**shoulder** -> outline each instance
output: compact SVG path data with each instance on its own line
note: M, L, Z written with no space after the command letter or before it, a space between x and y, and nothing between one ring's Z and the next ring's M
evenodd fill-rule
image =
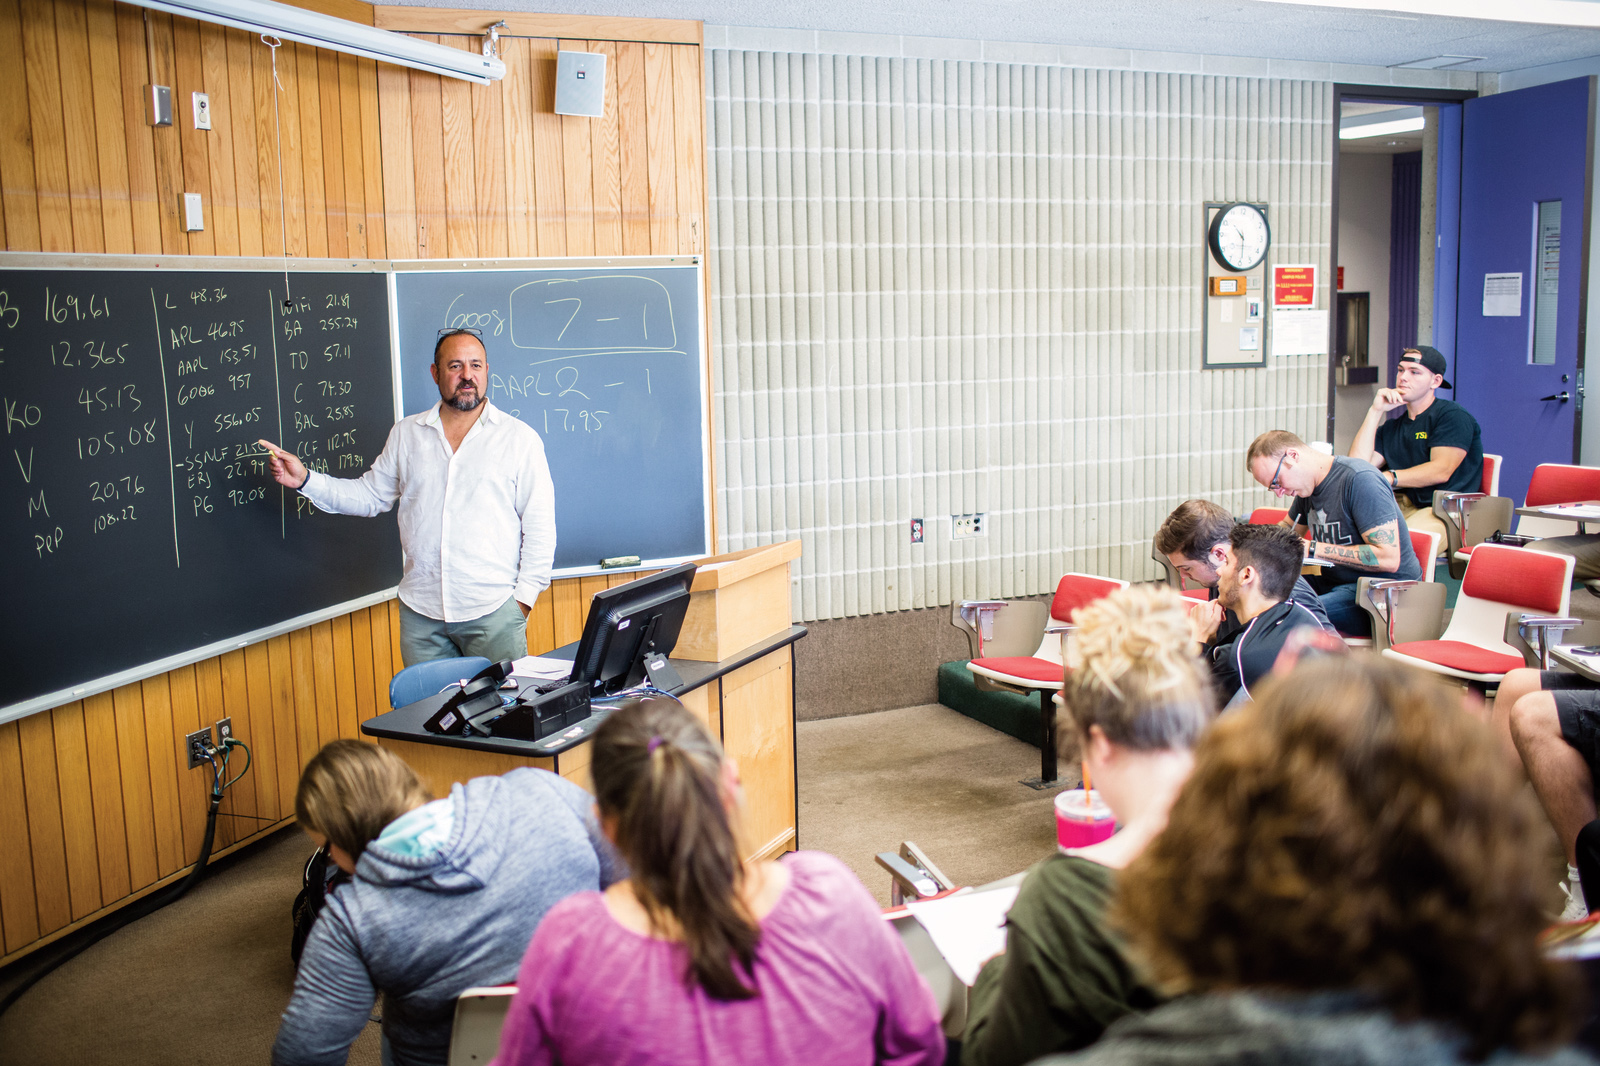
M1115 872L1108 867L1081 856L1058 854L1048 858L1030 869L1019 891L1017 900L1008 917L1008 922L1026 927L1041 922L1077 924L1081 920L1097 927L1115 888Z
M1437 428L1468 433L1479 426L1475 418L1463 405L1450 400L1436 399L1429 412L1433 414L1432 425Z
M631 935L611 918L601 892L586 890L566 896L549 908L539 922L528 946L528 954L540 958L541 964L552 963L560 956L583 950L587 945L608 942L620 935Z

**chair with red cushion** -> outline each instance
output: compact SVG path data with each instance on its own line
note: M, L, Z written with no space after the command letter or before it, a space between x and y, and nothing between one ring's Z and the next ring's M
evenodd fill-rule
M1429 671L1459 678L1480 689L1498 683L1506 672L1525 666L1524 655L1504 639L1507 619L1512 613L1563 617L1568 614L1574 560L1569 556L1486 542L1479 545L1470 558L1448 627L1439 639L1396 642L1382 654Z
M1368 638L1339 634L1348 646L1371 647L1380 651L1390 646L1392 632L1394 640L1412 641L1438 638L1444 627L1444 613L1448 589L1435 581L1433 568L1428 564L1438 552L1441 538L1437 533L1408 529L1414 551L1422 567L1422 579L1415 581L1388 579L1381 575L1366 576L1358 579L1357 604L1372 617L1372 636Z
M1486 498L1475 494L1446 494L1442 501L1436 492L1435 512L1441 515L1451 536L1452 550L1450 556L1452 577L1460 577L1476 545L1491 537L1497 529L1510 531L1511 502L1489 494ZM1600 467L1549 463L1537 465L1531 477L1523 506L1536 507L1600 500ZM1518 519L1515 531L1517 537L1534 538L1571 535L1579 529L1568 520L1524 515ZM1457 514L1464 509L1470 518L1465 531L1461 531L1462 518ZM1497 487L1499 463L1493 478ZM1489 456L1486 456L1486 481Z
M1035 651L1029 656L1017 642L1023 634L1015 627L1005 635L1004 646L997 639L1009 613L1044 605L1003 601L964 601L953 606L952 622L975 640L975 655L968 667L980 689L1039 695L1041 708L1041 773L1038 782L1024 782L1037 787L1054 787L1057 777L1056 720L1051 697L1061 689L1067 666L1064 658L1066 634L1075 627L1071 621L1073 611L1130 584L1126 581L1070 572L1061 578L1049 609L1048 623L1038 626Z
M1257 525L1276 525L1282 522L1288 515L1288 508L1259 507L1254 509L1249 517L1248 524Z
M1503 457L1499 455L1485 452L1482 457L1483 461L1481 485L1479 491L1488 496L1498 496L1500 473L1503 463Z

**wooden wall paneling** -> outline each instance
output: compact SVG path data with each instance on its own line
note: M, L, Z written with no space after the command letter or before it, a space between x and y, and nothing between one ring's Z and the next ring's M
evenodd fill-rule
M174 744L171 692L168 676L163 674L140 682L140 705L143 711L147 760L158 877L170 876L190 861L184 848L178 794L178 753ZM182 768L188 768L186 758Z
M277 774L278 761L277 730L275 701L283 687L276 684L272 676L271 649L268 642L257 642L242 650L250 715L248 736L235 729L235 736L250 747L248 777L241 779L236 788L253 791L256 798L256 817L275 820L286 815ZM245 766L246 752L236 749L230 759L230 777L238 774ZM252 832L261 827L261 822L239 827L242 832Z
M353 258L368 258L366 232L368 217L364 168L362 127L363 119L360 95L358 61L355 56L329 53L337 64L337 97L335 127L342 142L342 153L344 188L343 193L346 254ZM325 131L328 124L325 116Z
M332 631L330 622L325 621L310 627L314 686L315 684L315 711L318 748L340 736L334 672Z
M410 78L412 153L410 164L414 171L414 188L417 236L417 257L422 258L442 258L448 256L450 247L447 226L446 191L441 77L411 70Z
M442 140L442 163L445 197L448 257L471 258L480 256L476 212L477 179L474 155L475 141L473 126L473 94L495 90L458 80L434 77L439 84Z
M236 649L217 657L222 685L222 706L210 714L202 713L200 727L204 728L223 717L230 717L239 735L249 740L257 735L249 698L249 683L243 649ZM227 790L222 802L221 813L240 817L219 817L219 832L225 821L229 831L227 843L231 845L252 833L255 828L254 817L258 815L257 800L254 788L241 786ZM243 763L236 763L227 769L231 776Z
M205 145L208 168L207 177L210 194L203 203L206 229L213 233L215 254L233 256L244 255L239 208L240 192L236 172L232 126L250 120L250 109L235 118L229 73L229 34L236 32L213 24L201 24L200 29L202 91L207 94L212 123L211 131L194 131L196 139ZM193 127L192 99L186 97L188 126Z
M334 686L335 716L339 737L359 737L359 720L355 696L355 667L350 616L344 615L330 620L332 647L332 669Z
M107 903L126 897L131 890L127 833L125 825L124 800L113 694L108 692L84 698L82 705L88 756L91 795L95 816L95 831L102 902ZM60 926L43 922L44 912L41 903L41 920L46 933ZM27 722L40 717L36 715L22 721ZM53 773L51 787L56 787ZM34 821L30 810L30 825Z
M678 230L675 254L702 254L707 246L705 230L705 171L703 62L700 47L672 45L674 101L673 111L675 183L677 194L676 212ZM705 320L709 321L709 303L705 310Z
M291 633L291 675L293 679L294 699L293 727L297 746L296 765L304 765L320 748L316 712L316 687L314 674L311 630L305 629Z
M285 817L292 814L299 773L302 764L296 727L296 703L293 635L287 634L272 638L267 642L273 714L274 733L270 765L279 801L279 812ZM268 770L263 767L263 776L267 776Z
M68 891L68 878L51 714L43 712L18 721L19 745L26 809L37 918L40 934L47 934L71 922L71 907ZM106 878L102 869L102 897Z
M166 740L174 754L182 847L186 862L193 861L198 855L203 833L206 809L209 801L209 772L201 768L189 768L183 737L199 728L199 700L195 666L187 666L167 673L171 703L172 735Z
M722 734L725 752L738 763L742 778L749 783L746 787L743 826L750 849L772 849L785 835L792 841L795 810L793 743L792 664L789 654L775 653L735 671L721 679Z
M11 106L0 108L0 198L3 202L6 248L13 250L37 251L41 248L37 190L31 146L30 116L19 0L0 0L0 99L11 101Z
M288 192L290 185L288 171L280 152L284 134L283 110L285 93L277 84L282 81L282 67L287 57L283 48L274 50L252 37L250 48L252 57L251 84L256 120L253 133L260 211L262 253L269 256L284 254L287 241L287 219L294 218L297 228L301 221L289 211Z
M134 252L132 209L122 99L123 85L118 37L116 6L111 0L88 0L86 7L86 24L88 39L88 77L91 83L98 201L103 223L103 248L107 253L126 254Z
M534 233L534 191L535 165L533 151L533 126L535 118L532 104L531 59L527 41L519 38L502 38L500 47L507 74L501 84L501 127L504 138L503 157L506 174L506 199L508 255L514 257L533 256L537 245Z
M214 657L195 664L196 694L196 729L213 722L227 714L224 703L224 687L221 657ZM220 816L222 812L231 812L237 809L232 800L225 798L219 810L213 849L222 849L232 844L236 838L235 830L238 819ZM195 769L192 774L200 779L204 800L203 810L209 809L212 774L208 766ZM198 856L198 843L190 854ZM249 725L246 721L242 727L248 731ZM203 832L203 820L200 827Z
M67 884L72 920L78 920L102 906L93 808L89 783L87 746L81 700L50 711L61 813Z
M380 133L379 97L376 60L359 59L357 63L358 108L361 118L361 145L364 215L363 229L369 258L380 259L389 257L387 252L383 184L382 149Z
M257 106L254 66L256 50L265 48L256 37L242 30L226 29L225 34L225 70L227 82L226 107L220 110L213 99L214 123L217 134L230 140L233 166L233 191L237 221L239 255L258 258L264 254L262 207L268 188L261 179L257 138L264 126L270 130L271 114L262 115ZM271 188L275 191L275 176Z
M586 615L587 602L583 597L576 581L566 580L553 583L551 589L553 596L554 647L558 647L580 638Z
M67 252L74 250L65 139L62 118L61 75L57 54L52 0L21 0L23 53L27 90L26 96L36 184L42 251Z
M595 228L596 216L595 193L595 166L591 125L595 120L582 116L562 115L556 117L561 129L561 156L563 163L567 255L590 256L595 254ZM585 50L588 43L566 41L561 45L568 49Z
M471 103L474 177L476 184L475 207L471 214L476 220L479 254L484 257L503 258L509 255L508 182L505 129L505 99L510 90L503 81L487 86L467 86Z
M555 595L548 586L539 596L529 611L526 628L527 649L529 654L539 655L554 649L557 645L555 641L553 604Z
M267 106L277 108L271 139L268 143L270 165L281 168L284 233L287 241L286 253L291 256L313 255L311 192L316 182L308 182L303 167L306 137L302 126L299 82L302 64L302 52L293 43L286 43L269 54L275 55L277 67L276 92L268 97ZM269 250L276 246L279 254L284 254L279 234L269 230L264 234Z
M141 684L134 683L112 690L123 796L124 827L126 833L131 891L142 889L160 877L156 848L149 761Z
M413 140L412 87L415 76L411 70L384 63L376 70L381 174L383 190L383 222L387 256L402 259L419 257L419 239Z
M316 51L315 56L318 72L315 84L319 106L318 117L322 154L321 173L326 205L327 255L338 258L346 258L353 254L350 250L349 227L352 221L352 208L347 195L344 152L346 137L341 109L341 93L339 76L340 58L336 52Z
M155 166L155 201L161 223L162 251L167 254L188 254L190 250L189 236L183 229L180 207L180 193L186 190L180 131L175 127L151 127ZM174 52L175 43L173 19L164 13L148 10L144 13L148 23L150 58L154 65L153 77L176 90L178 85ZM175 121L178 108L174 102Z
M646 125L651 233L651 252L655 254L675 254L678 250L676 221L673 217L677 206L674 116L672 112L674 92L671 45L646 44L644 49L645 59Z
M528 41L528 66L531 91L531 113L533 138L536 256L567 256L565 184L561 117L553 114L558 41L541 39Z
M295 55L295 77L293 88L299 131L296 167L302 179L306 246L303 255L320 259L329 255L329 213L328 192L324 178L327 161L323 148L318 50L308 45L286 42L281 52L293 51Z
M161 214L157 200L157 182L153 130L147 123L145 98L149 62L144 19L150 14L125 4L114 4L120 74L120 105L127 171L134 254L159 254L163 251Z
M182 161L180 194L197 193L201 194L204 228L188 232L189 252L197 255L228 254L218 246L218 226L216 220L216 197L212 186L209 132L195 129L192 117L192 92L205 91L201 41L201 24L191 19L179 18L172 21L176 81L172 83L173 127L160 132L175 135Z
M395 597L382 606L387 609L390 621L389 633L390 643L390 661L389 672L384 676L391 677L403 667L403 658L400 637L399 600Z
M618 45L605 41L588 41L585 50L606 55L605 105L602 117L588 119L593 173L592 196L594 215L593 236L594 254L605 256L620 255L623 248L621 206L620 130L617 59Z
M387 604L379 604L368 609L373 638L371 651L373 673L377 684L376 699L380 706L388 706L388 685L399 666L399 662L393 662L391 656L390 613Z
M622 229L622 252L626 255L650 254L651 249L651 223L647 134L647 104L644 69L644 45L634 42L616 44L616 111L618 118L619 191Z
M355 717L358 724L380 713L379 704L379 687L372 668L371 646L372 638L370 614L366 608L353 613L349 616L351 645L353 658L354 708ZM385 697L382 702L382 711L388 710L387 701Z
M73 250L81 252L101 252L105 250L93 92L86 11L82 0L55 0L56 51L61 93L61 112L58 117L64 137L69 197L69 207L73 231Z
M40 934L35 896L35 876L18 721L0 725L0 839L6 851L6 861L0 864L0 946L7 955L36 940Z

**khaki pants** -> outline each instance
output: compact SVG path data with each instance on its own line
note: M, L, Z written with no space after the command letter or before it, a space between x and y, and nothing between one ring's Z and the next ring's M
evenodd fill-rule
M1448 543L1444 523L1432 512L1431 508L1419 508L1409 496L1396 493L1395 498L1397 504L1409 530L1417 532L1427 532L1436 534L1439 538L1438 550L1441 556L1446 553Z

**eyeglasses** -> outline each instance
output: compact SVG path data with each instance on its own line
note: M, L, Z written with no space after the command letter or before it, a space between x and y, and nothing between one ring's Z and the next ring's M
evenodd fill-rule
M467 327L450 327L437 330L437 336L440 338L461 334L469 334L479 338L481 340L483 334L481 328Z
M1277 492L1280 489L1279 478L1284 460L1287 458L1287 451L1280 458L1272 478L1268 485L1269 491Z

